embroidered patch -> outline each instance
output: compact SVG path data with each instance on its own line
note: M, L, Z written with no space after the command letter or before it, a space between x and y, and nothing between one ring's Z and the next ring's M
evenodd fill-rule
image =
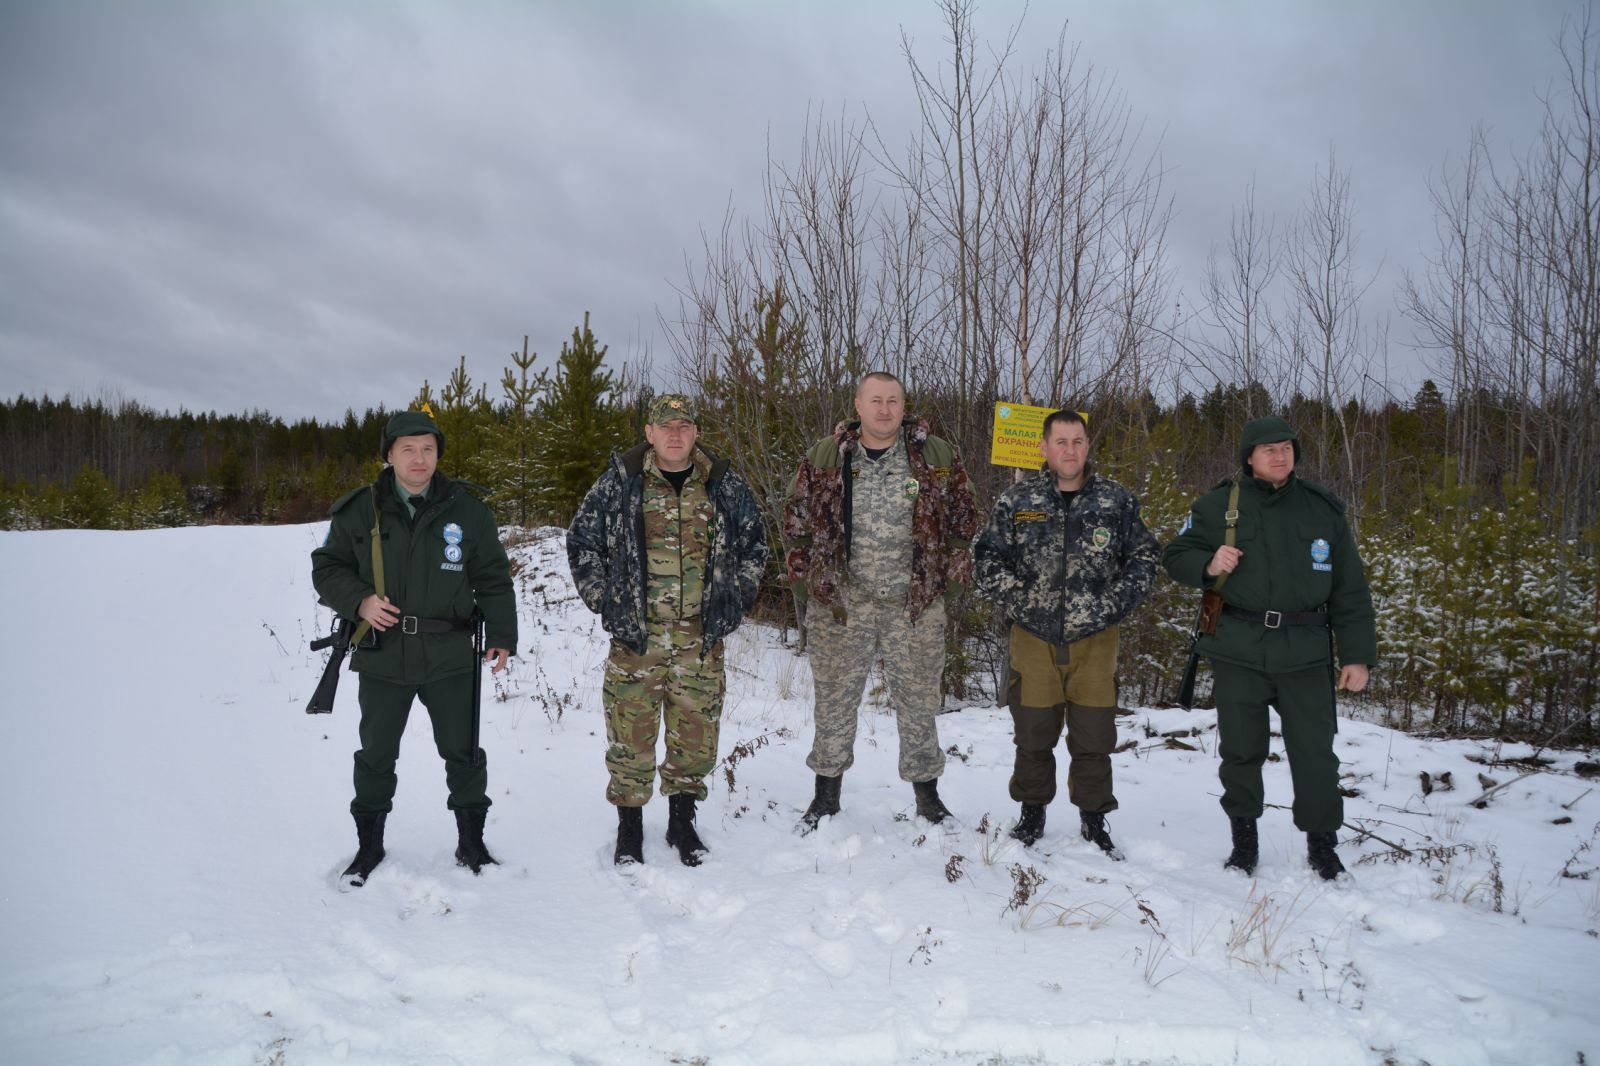
M452 563L459 563L462 559L462 550L458 544L452 542L446 545L444 552L445 559Z
M1036 510L1017 511L1014 515L1014 522L1039 522L1046 521L1050 518L1048 512Z
M452 522L446 524L442 530L442 534L443 538L447 543L452 545L459 544L463 538L463 531L461 526L456 523Z
M1092 536L1093 545L1097 549L1103 550L1108 546L1111 540L1111 535L1110 530L1106 527L1101 526L1095 529Z
M947 478L952 474L952 467L934 467L930 469L936 477Z
M1179 537L1180 536L1187 532L1193 525L1193 518L1192 513L1187 515L1182 526L1178 532Z
M903 487L904 494L906 498L914 498L919 494L920 488L919 484L914 477L906 477Z
M445 562L440 564L440 569L455 572L464 572L464 564L460 563Z

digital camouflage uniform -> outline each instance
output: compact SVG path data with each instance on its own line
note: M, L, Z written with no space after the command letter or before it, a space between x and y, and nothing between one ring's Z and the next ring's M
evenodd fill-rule
M1120 621L1146 598L1155 578L1160 545L1141 520L1137 499L1119 484L1089 471L1083 486L1065 506L1053 472L1047 468L1003 491L973 546L976 588L1012 620L1007 700L1013 716L1016 757L1009 790L1012 798L1025 804L1047 805L1056 795L1054 746L1067 726L1069 800L1087 814L1116 810L1110 754L1115 746L1116 674Z
M906 420L897 442L875 462L860 450L859 423L843 424L806 454L783 514L787 573L798 597L807 600L809 655L814 679L816 734L807 765L820 777L837 778L852 765L860 702L872 663L881 649L900 739L899 775L909 783L936 780L945 765L934 719L940 705L945 633L944 595L954 586L970 583L970 539L976 527L976 507L962 463L949 443L931 435L921 420Z
M765 528L746 482L723 461L698 448L692 455L692 469L680 495L662 473L648 444L612 456L611 466L588 493L568 532L568 558L579 594L613 637L602 690L607 730L608 801L632 808L648 802L656 774L656 746L663 717L666 730L666 757L660 767L660 793L706 798L705 778L715 766L724 687L723 638L737 626L756 598L767 555Z
M1343 503L1327 489L1292 474L1282 488L1248 475L1240 483L1236 545L1244 554L1220 591L1229 607L1255 612L1328 613L1332 632L1327 624L1270 624L1237 616L1225 608L1214 635L1201 635L1197 648L1212 664L1217 699L1222 807L1233 818L1258 819L1265 804L1261 770L1269 750L1269 705L1278 709L1294 787L1293 821L1303 832L1336 832L1343 820L1338 758L1332 747L1337 726L1333 684L1333 642L1342 663L1376 663L1375 617L1370 593ZM1209 588L1217 581L1204 571L1224 539L1231 480L1224 481L1194 503L1181 533L1163 550L1162 565L1175 580L1192 587ZM1250 424L1285 425L1275 418ZM1286 440L1286 429L1271 439Z

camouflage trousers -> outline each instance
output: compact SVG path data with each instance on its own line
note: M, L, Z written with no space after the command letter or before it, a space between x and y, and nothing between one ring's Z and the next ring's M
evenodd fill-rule
M1115 626L1065 646L1050 644L1013 624L1010 636L1011 671L1007 697L1014 723L1015 763L1008 789L1013 800L1031 804L1049 804L1056 795L1056 762L1053 749L1066 726L1069 763L1067 782L1070 802L1086 813L1107 813L1117 808L1110 755L1116 744L1116 674L1120 630Z
M701 661L702 634L700 618L647 625L647 650L641 655L614 641L605 668L602 693L608 744L605 760L609 775L606 798L617 806L642 806L649 800L656 773L656 751L662 721L666 726L666 758L660 765L660 790L663 795L688 793L703 801L708 791L704 781L715 765L724 692L723 648L721 642Z
M901 597L878 599L862 596L852 600L844 624L836 620L827 607L815 606L808 610L808 651L815 685L815 739L806 764L819 776L836 777L850 768L864 689L871 667L881 649L899 736L899 776L908 783L935 779L942 773L945 757L939 743L935 718L941 703L946 621L942 600L936 600L913 625Z

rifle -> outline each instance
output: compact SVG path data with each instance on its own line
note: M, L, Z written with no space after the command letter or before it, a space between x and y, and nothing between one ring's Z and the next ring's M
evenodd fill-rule
M481 673L485 652L485 620L481 610L475 606L471 619L473 626L473 642L472 713L470 740L471 753L468 764L474 769L481 768L485 762L485 754L480 746L481 692Z
M314 640L309 645L310 650L317 651L331 647L332 651L321 678L306 707L306 714L331 713L339 679L339 670L349 652L354 625L348 619L336 618L332 632L326 637Z
M1191 637L1190 652L1175 703L1186 711L1192 709L1198 666L1201 657L1198 648L1198 638L1203 633L1213 636L1223 602L1221 595L1213 590L1204 590Z

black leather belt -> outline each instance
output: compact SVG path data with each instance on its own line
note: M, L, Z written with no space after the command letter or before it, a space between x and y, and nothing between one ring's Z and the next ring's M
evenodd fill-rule
M1276 629L1286 625L1317 626L1328 626L1330 619L1329 613L1325 611L1303 612L1255 611L1241 608L1226 603L1223 608L1223 613L1248 622L1261 624L1270 629Z
M463 619L439 619L405 615L400 618L401 632L406 635L435 634L459 631L471 631L472 621Z

